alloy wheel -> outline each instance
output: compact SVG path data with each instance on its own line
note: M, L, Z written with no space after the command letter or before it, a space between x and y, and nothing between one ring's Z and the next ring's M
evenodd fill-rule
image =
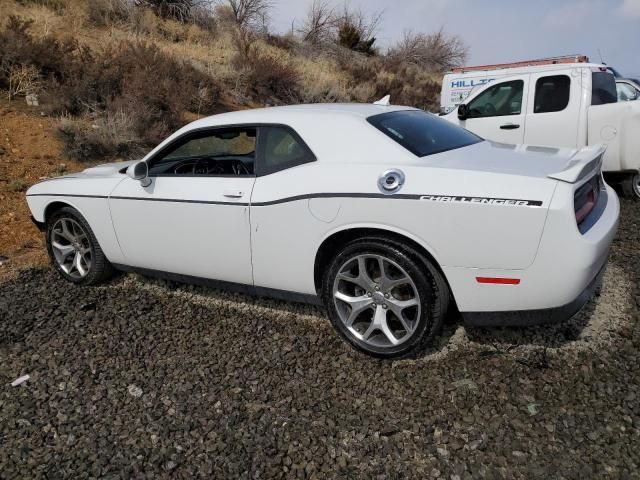
M58 219L51 230L50 239L52 250L56 263L64 273L75 279L80 279L85 277L89 273L92 263L92 255L89 237L86 231L78 222L73 219L67 217Z
M340 319L353 337L366 344L377 348L394 347L402 344L411 338L418 325L421 313L421 300L414 282L406 271L396 263L383 255L375 254L363 254L352 257L343 264L336 275L333 286L333 300Z

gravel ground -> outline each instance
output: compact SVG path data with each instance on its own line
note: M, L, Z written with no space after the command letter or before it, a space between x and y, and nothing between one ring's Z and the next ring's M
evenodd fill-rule
M0 285L0 478L191 478L195 476L222 478L448 478L640 478L640 335L638 326L640 297L640 205L624 201L620 233L614 245L602 295L575 318L562 324L528 329L466 330L454 317L446 327L441 342L418 359L392 362L374 360L353 352L336 337L319 309L145 279L134 275L121 276L103 287L75 288L48 270L27 270ZM25 373L31 377L17 387L9 384Z

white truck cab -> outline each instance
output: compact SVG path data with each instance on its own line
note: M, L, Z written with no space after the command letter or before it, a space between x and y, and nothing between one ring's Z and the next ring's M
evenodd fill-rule
M605 144L607 148L603 164L603 171L612 173L616 180L620 180L625 193L640 197L640 102L618 102L615 77L607 69L605 65L589 63L585 56L543 60L506 65L460 69L444 76L441 101L444 118L490 140L503 143L558 147L581 148L588 145ZM472 87L464 91L463 86L474 83Z

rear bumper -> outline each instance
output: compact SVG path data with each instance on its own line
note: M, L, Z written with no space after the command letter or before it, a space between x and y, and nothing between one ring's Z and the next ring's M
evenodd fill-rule
M619 210L618 198L610 187L606 186L606 206L596 215L597 219L583 234L577 229L570 192L561 195L560 200L571 198L567 204L553 204L549 210L545 228L535 260L529 268L518 270L494 270L442 267L459 309L467 323L478 325L526 325L565 320L577 312L590 298L602 277L609 254L609 250L617 229ZM480 284L477 277L517 279L518 284Z
M606 268L607 262L605 261L598 273L582 292L571 302L563 306L552 308L532 310L493 312L462 312L463 319L466 325L481 327L512 326L521 327L551 323L556 323L569 319L578 313L600 289Z

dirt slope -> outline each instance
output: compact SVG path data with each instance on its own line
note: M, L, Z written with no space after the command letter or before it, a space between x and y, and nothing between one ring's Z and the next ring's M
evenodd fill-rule
M79 170L85 167L65 157L55 133L55 120L41 115L37 108L27 106L23 99L10 102L4 99L0 101L0 256L7 257L8 261L0 261L0 278L19 266L43 264L46 260L41 235L31 221L25 198L25 191L42 177L58 175Z

